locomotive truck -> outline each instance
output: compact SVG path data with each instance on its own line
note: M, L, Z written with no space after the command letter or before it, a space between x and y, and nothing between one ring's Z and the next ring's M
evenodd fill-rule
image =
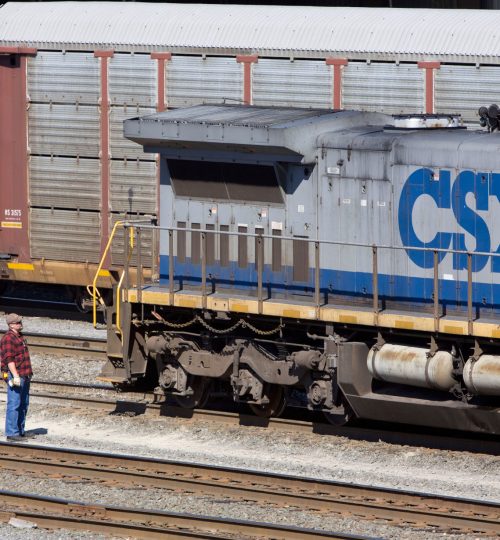
M124 136L160 156L160 223L119 222L109 240L126 246L125 266L108 311L108 359L100 378L120 385L135 384L152 377L157 395L172 395L182 407L200 407L213 391L223 392L261 416L279 415L288 402L323 412L330 422L342 424L355 417L500 434L500 221L500 143L494 107L483 111L489 131L469 131L461 126L458 117L433 115L393 116L370 112L233 105L201 105L125 120ZM157 248L157 255L147 264L140 248L146 236ZM147 276L142 272L143 265L152 269Z

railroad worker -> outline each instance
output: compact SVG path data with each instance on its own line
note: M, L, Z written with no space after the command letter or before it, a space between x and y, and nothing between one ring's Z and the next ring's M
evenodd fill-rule
M21 441L30 436L25 433L25 424L29 401L30 380L33 372L28 347L25 339L22 334L23 325L21 317L14 313L6 314L8 330L0 341L0 353L2 374L7 383L7 401L5 431L7 441Z

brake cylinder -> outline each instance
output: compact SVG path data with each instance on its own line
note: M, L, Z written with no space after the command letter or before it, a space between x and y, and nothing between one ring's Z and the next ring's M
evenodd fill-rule
M381 348L375 347L370 350L367 360L368 369L373 378L383 381L445 391L449 391L456 383L453 377L453 357L451 353L446 351L438 351L431 355L427 349L386 343Z
M465 364L463 372L463 377L466 387L472 394L497 396L500 395L500 356L484 354L477 359L471 357Z

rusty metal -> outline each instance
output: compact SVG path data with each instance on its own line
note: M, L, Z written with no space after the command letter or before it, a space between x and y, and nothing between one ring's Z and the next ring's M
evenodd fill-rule
M3 505L16 508L12 513L18 517L34 521L41 525L54 528L87 529L126 537L163 539L168 538L221 538L228 539L228 534L235 538L272 538L278 540L297 540L361 538L348 534L275 525L265 523L215 518L207 516L166 512L114 506L92 505L60 499L2 491L0 491L0 501Z
M40 381L33 379L30 399L49 399L53 402L76 408L103 410L115 413L127 413L141 414L154 418L165 417L182 419L186 422L197 421L236 426L240 425L267 428L278 432L309 433L347 437L354 440L372 441L377 442L382 441L390 444L411 445L429 448L478 453L500 456L500 441L481 438L462 438L455 436L435 435L396 431L345 426L336 426L320 421L303 421L286 418L263 418L250 414L211 410L197 409L188 411L184 408L165 403L158 403L153 392L122 391L116 398L116 391L112 388L99 388L100 391L113 395L113 399L93 398L75 395L67 396L61 395L61 389L67 388L74 394L80 394L85 390L85 386L77 385L69 387L67 383ZM57 388L57 393L41 393L36 389L47 385ZM98 377L97 381L116 382L111 379ZM5 395L5 390L0 387L0 395Z
M198 493L218 497L222 496L276 506L291 506L316 511L335 512L370 519L388 519L396 523L415 524L486 534L497 533L500 526L500 503L479 501L330 481L319 481L315 479L262 473L229 468L133 457L27 445L1 444L0 449L0 467L18 471L21 464L24 472L44 475L53 474L116 483L123 486L138 485ZM87 514L101 515L100 506L77 505L70 510L81 517ZM106 509L106 518L114 518Z
M500 396L500 355L482 354L478 356L475 355L468 359L463 368L463 377L465 385L471 394L494 396Z
M389 343L385 343L382 347L373 347L368 354L367 364L368 370L375 379L393 383L440 390L449 392L457 382L453 376L454 368L454 358L450 352L443 350L432 351L427 348L422 348Z
M69 352L78 356L83 355L102 358L106 356L106 340L97 338L85 338L69 336L55 336L44 334L24 333L31 351L69 354ZM4 333L0 332L0 338Z

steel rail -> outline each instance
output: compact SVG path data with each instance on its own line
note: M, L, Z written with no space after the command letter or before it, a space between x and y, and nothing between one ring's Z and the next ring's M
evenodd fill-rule
M41 527L99 531L97 532L144 539L191 538L224 539L239 540L261 538L267 538L275 540L367 539L367 537L333 532L238 520L233 520L182 513L178 513L85 503L62 499L38 496L24 493L0 491L0 501L3 509L4 521L11 515L34 522ZM13 510L6 510L7 506Z
M384 428L378 425L374 428L358 426L336 426L316 420L300 420L289 418L264 418L242 412L233 412L204 409L187 409L163 402L157 404L153 393L132 391L118 394L119 398L109 399L81 394L87 390L96 390L117 396L116 391L112 388L99 385L88 385L51 381L38 381L34 378L30 398L35 402L39 399L47 399L77 409L90 409L106 411L112 414L128 414L175 418L186 421L215 422L235 426L267 428L278 431L346 437L350 439L371 442L385 442L389 444L407 445L444 450L462 451L500 456L500 441L499 437L481 438L475 435L462 436L458 433L440 434ZM70 392L74 395L63 395L51 392L50 388ZM0 396L5 395L5 388L0 385ZM48 390L36 391L40 387L48 386Z
M57 353L66 353L70 352L77 355L89 355L94 356L99 359L103 359L107 358L106 351L106 339L96 338L84 338L76 336L70 336L64 335L56 336L48 334L38 333L30 333L24 332L23 335L25 336L29 346L32 351ZM1 331L0 335L4 335Z
M25 473L51 474L71 478L76 477L94 481L116 483L123 487L136 486L153 487L211 496L250 501L263 505L299 508L306 511L316 511L361 517L365 519L383 519L394 523L420 527L433 527L460 532L487 534L498 534L500 530L500 503L445 496L308 478L184 462L73 450L31 445L0 444L0 468L17 471L21 468Z

